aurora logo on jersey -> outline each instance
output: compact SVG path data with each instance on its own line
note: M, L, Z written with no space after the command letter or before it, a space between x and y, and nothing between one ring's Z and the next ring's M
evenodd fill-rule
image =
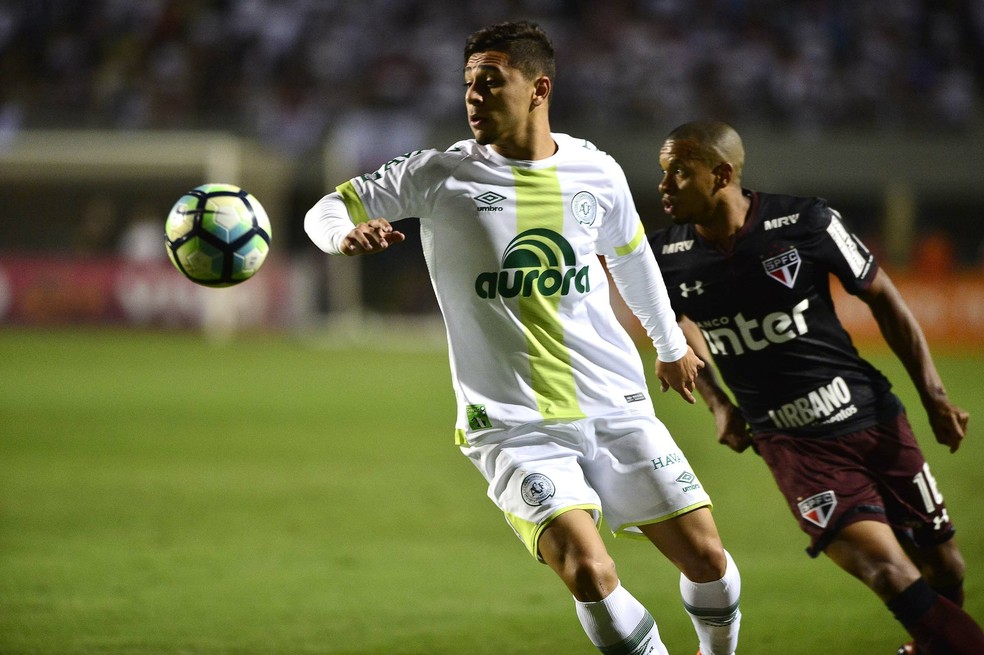
M837 505L837 500L834 491L829 490L814 495L798 503L798 508L803 518L821 528L825 528L828 524L833 512Z
M508 244L503 255L500 271L480 273L475 281L475 291L480 298L491 299L498 295L505 298L520 296L529 297L535 294L545 297L558 295L567 296L573 287L579 294L590 291L589 266L577 268L575 253L569 242L556 232L543 228L533 228L520 233Z
M800 266L801 261L798 252L795 248L791 248L776 256L763 260L762 263L766 273L772 278L789 288L793 288Z

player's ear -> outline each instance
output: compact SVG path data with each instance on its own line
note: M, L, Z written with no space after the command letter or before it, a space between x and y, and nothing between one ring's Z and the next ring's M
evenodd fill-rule
M537 78L534 82L534 86L533 95L531 101L531 106L534 107L547 104L552 87L552 83L549 77L544 75Z
M730 162L722 162L716 166L713 170L715 177L716 186L719 188L727 187L734 179L735 168Z

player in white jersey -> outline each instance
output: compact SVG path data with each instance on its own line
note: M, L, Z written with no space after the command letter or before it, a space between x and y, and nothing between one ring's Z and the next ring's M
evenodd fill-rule
M621 584L597 528L602 515L616 535L646 537L682 571L680 589L704 655L729 655L735 651L740 621L738 569L722 544L710 512L710 500L686 459L653 412L640 356L612 311L602 255L625 301L643 323L657 350L657 372L663 392L672 388L690 403L701 362L688 346L677 324L622 171L615 161L586 142L549 131L548 108L554 74L553 49L543 31L531 22L502 23L472 34L465 46L466 107L474 139L460 142L445 151L416 151L396 158L375 172L344 183L307 212L305 227L312 240L327 253L353 255L377 253L404 239L389 221L418 216L424 255L446 326L457 409L456 441L489 482L488 493L533 555L550 566L573 593L578 616L590 640L605 654L666 654L653 617Z

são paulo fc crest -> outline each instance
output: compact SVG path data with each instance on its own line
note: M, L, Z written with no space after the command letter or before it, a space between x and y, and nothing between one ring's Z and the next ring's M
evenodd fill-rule
M763 260L763 266L767 275L789 288L793 288L800 266L801 261L798 252L794 247L770 258Z
M589 191L580 191L572 198L571 207L574 216L579 223L586 225L592 225L595 220L597 212L597 200Z
M830 518L837 504L836 495L831 489L814 495L798 503L798 508L803 518L821 528L825 528L828 524Z
M535 506L541 505L555 494L555 486L551 479L544 475L539 473L533 473L526 476L521 485L521 492L523 499L528 505Z

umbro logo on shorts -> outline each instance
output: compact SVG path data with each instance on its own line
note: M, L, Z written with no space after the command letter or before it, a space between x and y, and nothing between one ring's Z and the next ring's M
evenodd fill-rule
M688 471L685 471L676 478L676 481L684 485L682 491L687 492L702 488L697 480L696 476L692 473Z

